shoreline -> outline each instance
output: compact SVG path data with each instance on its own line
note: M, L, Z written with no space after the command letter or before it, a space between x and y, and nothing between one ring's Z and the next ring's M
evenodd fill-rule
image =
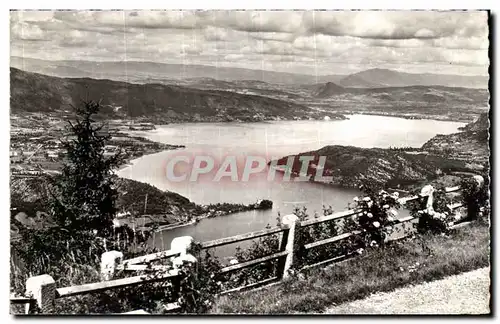
M162 225L158 227L158 228L154 230L155 233L172 230L175 229L191 225L195 224L200 220L197 218L193 220L185 223L180 222L175 224L166 225Z
M255 210L263 210L272 209L272 201L265 199L259 199L256 203L250 204L241 204L225 203L206 205L196 205L197 209L193 211L192 218L186 222L178 221L174 223L164 224L165 220L161 218L165 216L160 214L154 215L142 215L138 217L128 216L130 217L114 218L121 224L120 226L126 225L130 227L134 227L138 226L144 229L148 229L155 233L160 232L167 231L183 227L193 225L204 219L226 216L233 214ZM141 225L134 224L137 219L146 217L152 221L148 222L145 222ZM156 227L154 223L161 224Z
M389 117L405 119L410 120L431 120L443 122L450 122L463 123L467 124L474 120L470 119L450 118L446 115L433 115L429 116L423 115L418 114L418 115L411 114L395 113L382 113L369 111L363 112L357 112L355 113L347 111L344 111L339 113L341 113L347 116L350 115L365 115L374 116Z
M250 124L280 122L293 122L291 121L303 122L307 121L312 122L332 122L349 120L351 116L374 116L412 120L430 120L442 122L451 122L468 124L473 120L467 119L450 118L446 115L432 115L430 116L422 114L416 115L412 114L386 113L374 111L350 111L346 110L337 112L346 118L338 119L333 119L328 120L320 119L295 119L291 118L283 119L272 119L254 120L248 121L240 120L226 121L222 120L218 121L177 121L166 123L155 124L155 127L160 127L170 125L181 125L204 124L242 124L246 123ZM141 132L147 132L146 130Z

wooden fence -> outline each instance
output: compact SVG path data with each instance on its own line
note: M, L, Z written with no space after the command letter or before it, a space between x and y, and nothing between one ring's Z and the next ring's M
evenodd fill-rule
M193 238L188 236L173 238L170 250L168 250L131 259L123 260L123 253L116 251L104 252L101 259L101 274L103 281L99 282L68 287L57 288L53 278L48 275L42 275L29 278L26 283L26 297L11 297L10 302L16 304L26 304L25 313L29 313L30 306L37 305L41 313L53 313L56 299L142 284L161 281L178 282L180 274L179 267L186 262L193 263L197 262L196 258L188 253L193 242ZM289 276L289 271L293 264L295 241L296 234L299 229L321 223L344 219L360 214L360 210L352 209L321 217L300 221L298 217L293 214L282 217L280 226L200 243L203 251L209 249L277 234L282 234L279 251L275 253L255 259L227 266L221 269L222 275L273 260L278 260L277 276L244 286L225 291L225 293L254 288L279 281ZM433 188L427 185L427 193L397 199L401 205L422 198L426 198L426 209L422 210L417 216L410 216L396 220L396 224L402 224L414 220L424 213L432 212ZM306 244L302 246L306 250L343 240L363 232L361 229ZM117 279L112 279L118 271L142 271L140 275ZM336 255L326 260L313 264L306 265L302 268L308 268L334 262L344 257ZM164 307L166 311L176 311L181 307L174 301ZM172 262L172 266L158 265L151 265L151 263L163 259L168 259ZM451 212L462 206L461 202L447 205ZM446 188L446 193L454 193L460 191L459 186ZM480 187L484 181L479 177L475 177ZM146 313L142 311L135 311L124 314L131 314ZM463 226L464 222L455 224L451 228ZM170 284L171 289L175 289L176 285Z

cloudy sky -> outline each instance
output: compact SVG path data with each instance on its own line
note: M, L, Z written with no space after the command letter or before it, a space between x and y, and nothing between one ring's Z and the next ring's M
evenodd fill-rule
M313 74L345 74L375 67L411 72L446 73L469 75L486 75L488 67L488 29L486 12L378 11L12 11L10 28L11 34L11 55L53 60L69 59L103 61L128 60L238 67Z

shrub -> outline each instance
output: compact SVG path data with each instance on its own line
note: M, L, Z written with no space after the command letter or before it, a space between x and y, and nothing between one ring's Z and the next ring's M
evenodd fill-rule
M211 251L205 251L202 256L200 244L194 244L189 252L198 257L195 264L184 263L180 270L181 274L178 293L179 298L178 300L181 307L181 311L185 313L196 314L208 312L213 306L216 297L222 290L222 284L220 272L222 267L217 257L212 254Z
M489 215L490 206L489 203L489 179L488 174L482 175L484 182L480 186L476 179L472 178L462 178L460 185L462 189L462 200L464 204L467 208L467 218L472 220L485 215Z

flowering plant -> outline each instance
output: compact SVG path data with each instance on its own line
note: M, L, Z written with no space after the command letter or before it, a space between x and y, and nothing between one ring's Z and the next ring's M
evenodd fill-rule
M365 235L365 245L373 247L381 245L386 241L387 236L391 234L393 230L392 225L396 223L398 214L397 209L400 209L399 197L399 193L395 192L391 194L384 190L380 190L378 193L372 192L367 193L367 195L361 199L357 197L353 198L354 204L353 208L360 211L355 217L354 220Z

